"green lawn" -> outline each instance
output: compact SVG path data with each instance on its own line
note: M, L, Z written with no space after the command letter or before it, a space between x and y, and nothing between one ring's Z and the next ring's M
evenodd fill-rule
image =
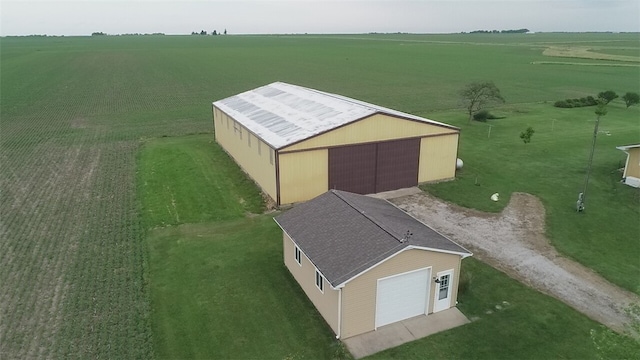
M143 217L148 227L162 226L233 219L241 217L248 213L261 213L265 208L258 189L253 181L249 179L228 155L215 142L213 133L181 137L164 137L145 141L139 156L139 174L142 197L142 207Z
M150 278L153 313L152 320L156 356L162 359L193 358L212 359L319 359L330 358L338 344L332 333L285 268L282 259L281 232L270 216L263 215L249 219L245 218L223 222L181 226L152 231L148 239L151 261Z
M594 108L559 109L545 103L508 105L493 111L507 118L471 124L460 111L434 113L427 116L462 127L459 156L464 162L463 170L459 172L455 181L425 186L426 190L442 198L465 206L487 211L500 211L508 202L511 193L515 191L531 193L541 198L546 208L547 234L554 246L562 253L597 271L610 281L640 295L640 191L620 183L621 174L618 169L624 166L626 155L615 146L640 142L640 107L625 108L620 100L609 105L609 113L601 119L584 213L577 213L575 206L578 194L583 188L595 121ZM518 135L531 125L535 131L530 144L524 144ZM501 194L500 202L494 203L489 198L495 191Z
M149 248L149 284L152 310L151 319L156 356L160 358L333 358L340 349L330 330L283 265L281 231L268 215L246 217L240 212L233 212L237 199L257 190L244 187L225 192L218 204L219 209L227 209L236 217L226 220L157 228L150 231L147 240ZM459 309L474 320L471 324L378 354L374 358L511 358L515 353L521 358L560 358L583 359L597 358L596 348L590 337L590 330L603 331L601 326L557 300L539 293L474 259L466 259L462 273L471 279L467 290L459 296ZM202 135L157 140L156 146L173 145L170 153L142 150L139 164L156 163L155 172L141 171L139 181L144 183L156 173L167 173L166 179L173 179L172 170L188 179L206 179L206 185L214 187L226 182L225 171L210 172L206 167L184 166L171 159L174 153L192 152L192 162L199 163L205 159L214 163L227 156ZM146 202L145 216L150 217L171 202L180 202L201 193L198 187L187 187L184 193L161 192L153 194L154 202ZM613 336L618 345L613 351L640 351L640 345L620 336ZM193 152L191 148L205 145L212 148L210 152ZM142 187L142 197L147 200L154 188Z
M158 358L205 358L324 359L334 357L338 347L329 328L283 265L281 231L268 215L222 222L188 225L154 230L149 235L153 334L155 342L155 353ZM470 324L373 355L374 359L394 358L399 359L448 358L509 359L514 357L532 359L564 358L571 359L596 359L598 354L590 336L590 330L604 331L600 325L555 299L532 290L491 267L471 258L464 261L463 272L472 278L469 288L459 299L459 308L474 321ZM615 337L620 344L614 351L640 351L640 344L622 337Z
M468 318L472 319L472 323L372 355L366 359L423 359L428 358L443 359L603 359L635 358L640 352L640 343L625 337L618 336L611 342L616 344L605 352L597 350L590 335L592 329L599 333L604 331L602 326L555 299L538 292L473 258L463 260L462 275L471 279L467 290L458 296L458 307Z
M638 201L628 200L632 190L617 184L619 175L613 171L624 155L610 147L639 140L637 127L614 120L622 111L617 104L603 120L603 129L611 131L611 137L600 136L593 184L585 215L574 222L573 205L579 184L587 154L572 151L589 147L590 126L573 128L591 109L556 110L527 104L593 95L607 89L640 92L640 67L597 66L615 63L577 58L550 58L541 53L550 45L585 45L610 54L637 53L640 45L637 34L583 34L475 35L467 34L433 35L384 34L319 36L141 36L0 38L0 218L3 224L0 239L0 308L2 353L6 358L153 358L154 338L149 324L148 257L146 242L147 229L190 222L228 221L237 216L261 211L260 199L235 169L216 181L208 179L230 161L204 155L218 151L209 137L177 138L184 135L211 132L211 102L275 81L284 81L344 95L463 126L460 152L467 165L457 181L428 189L465 205L499 211L502 204L484 205L487 195L495 186L507 200L509 191L529 191L541 197L548 211L549 235L559 250L583 262L619 284L637 292L638 231L625 227L637 213ZM513 110L505 110L507 119L494 122L490 141L485 140L487 125L466 125L460 108L457 93L468 81L494 80ZM530 119L536 131L532 143L524 147L516 137ZM557 118L555 139L571 146L561 147L544 131L543 118ZM638 108L630 109L625 119L638 122ZM157 169L170 166L181 173L174 175ZM184 177L193 168L203 172L196 176ZM571 62L579 65L543 64L539 62ZM547 163L552 170L541 172L539 163ZM546 175L566 174L549 182ZM143 153L149 155L148 163L140 162ZM474 183L477 174L481 185L465 186ZM146 184L138 182L142 175L149 180ZM518 166L524 174L513 174ZM609 195L597 195L600 188Z
M332 334L284 268L281 257L281 233L269 215L250 215L264 211L264 205L258 189L213 140L212 133L179 137L159 138L145 141L138 158L139 166L138 179L141 196L144 222L150 229L147 240L150 261L149 274L155 354L159 358L271 358L275 359L328 358L338 345Z

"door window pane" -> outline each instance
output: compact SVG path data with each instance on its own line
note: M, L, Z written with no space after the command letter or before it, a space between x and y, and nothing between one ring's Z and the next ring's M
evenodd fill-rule
M438 300L446 299L448 295L449 281L449 279L450 275L445 275L440 277L439 292Z

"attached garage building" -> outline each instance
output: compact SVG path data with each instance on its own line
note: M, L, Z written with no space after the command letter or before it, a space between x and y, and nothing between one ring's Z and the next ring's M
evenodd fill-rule
M253 180L279 205L306 201L331 189L343 190L361 194L367 194L414 186L420 183L454 178L458 145L459 129L449 125L338 95L284 83L276 82L213 103L213 118L216 140Z
M417 316L427 316L433 313L455 307L461 260L472 255L469 251L443 236L385 200L337 190L331 190L274 218L283 231L283 252L285 265L331 328L339 338L347 338L375 330L383 326Z

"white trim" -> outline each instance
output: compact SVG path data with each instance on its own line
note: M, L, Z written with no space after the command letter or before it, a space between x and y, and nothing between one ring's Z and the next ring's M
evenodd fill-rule
M345 285L363 274L387 261L401 253L408 250L420 250L457 255L461 256L461 258L465 258L474 255L471 253L463 253L457 252L431 248L409 245L393 254L384 258L384 259L372 265L366 269L346 280L334 287L336 289L344 287Z
M339 127L379 114L390 116L409 121L416 121L422 124L447 128L459 132L460 128L447 124L399 111L340 95L280 82L275 82L216 101L211 104L241 123L251 132L259 136L265 143L278 150L299 142L304 141L326 132L332 131ZM325 118L317 111L302 110L296 105L288 106L270 96L262 95L262 90L279 90L294 99L296 103L307 101L312 101L334 111L335 115ZM234 102L238 101L247 102L262 110L266 110L284 119L284 128L280 122L274 125L266 126L259 123L249 114L237 109Z
M380 281L388 280L397 277L421 271L428 270L427 277L426 291L425 298L425 306L423 314L426 315L428 314L430 293L431 291L431 278L433 270L431 265L429 266L404 272L376 279L376 307L374 317L374 330L377 330L378 327L377 320L379 308L378 295L379 295L378 290Z
M627 178L627 175L629 167L631 155L630 153L625 151L625 152L627 155L627 157L625 163L625 167L623 173L623 178ZM626 183L626 180L625 181Z
M380 265L390 259L403 252L406 248L404 248L391 255L386 257L380 261L372 265L366 269L339 284L335 287L336 289L344 287L346 284L377 266Z
M316 286L320 292L324 294L324 287L325 279L321 272L316 268L315 271L315 282ZM318 275L320 278L320 287L318 284Z
M410 245L406 247L408 248L406 249L413 249L424 250L434 252L450 254L462 256L460 257L464 258L474 255L471 253L464 253L453 251L438 249L420 246Z
M640 144L632 144L634 145L618 146L615 148L626 152L628 150L633 148L637 148L640 147Z
M629 166L629 163L631 155L629 151L628 150L633 147L638 146L640 146L640 145L632 145L628 146L620 146L615 148L622 151L627 155L625 162L625 165L622 177L626 184L627 171Z
M302 263L301 259L302 257L302 253L299 247L294 243L294 258L297 264L301 267L302 267Z
M436 283L434 294L434 300L433 313L445 310L451 308L451 298L453 294L452 287L453 289L454 275L454 269L450 269L441 271L436 274L436 279L439 279L440 277L449 274L449 279L447 291L447 299L449 303L448 307L446 308L436 310L436 306L439 300L440 284Z
M281 226L275 218L272 218L275 223L280 227L284 234L286 234L288 238L292 241L293 244L297 246L297 244L294 240L292 236ZM323 277L326 281L326 275L325 277L323 273L319 271L317 265L306 255L304 251L300 248L301 252L304 256L314 267ZM335 287L328 281L325 282L334 290L338 290L338 287Z
M409 245L390 255L381 260L362 271L339 284L334 287L328 280L327 282L331 287L332 289L337 290L342 288L348 283L365 273L374 268L380 265L401 253L407 250L412 250L414 249L448 254L461 256L462 259L469 257L473 255L471 252L465 253L458 252L432 248ZM293 239L286 231L277 221L274 217L273 219L276 223L295 245L297 246L297 244ZM317 271L317 266L305 253L305 256L309 262L313 264ZM325 280L327 278L321 273L321 274ZM300 247L301 252L304 253ZM439 234L443 236L442 234L438 233Z
M338 295L338 330L336 335L336 339L340 339L341 333L341 328L342 320L341 322L342 312L342 289L338 289L339 294Z

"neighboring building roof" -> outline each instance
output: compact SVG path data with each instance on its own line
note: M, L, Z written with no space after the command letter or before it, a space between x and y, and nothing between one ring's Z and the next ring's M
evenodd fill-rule
M626 151L631 149L634 148L640 148L640 144L632 144L631 145L619 146L615 148L623 151Z
M281 82L277 82L214 102L215 106L240 123L276 150L338 127L377 113L381 113L458 130L457 127L342 96Z
M339 286L393 255L408 248L425 248L433 251L457 254L465 257L472 255L469 251L445 237L385 200L337 190L331 190L305 203L298 205L275 218L280 227L286 232L334 288Z

